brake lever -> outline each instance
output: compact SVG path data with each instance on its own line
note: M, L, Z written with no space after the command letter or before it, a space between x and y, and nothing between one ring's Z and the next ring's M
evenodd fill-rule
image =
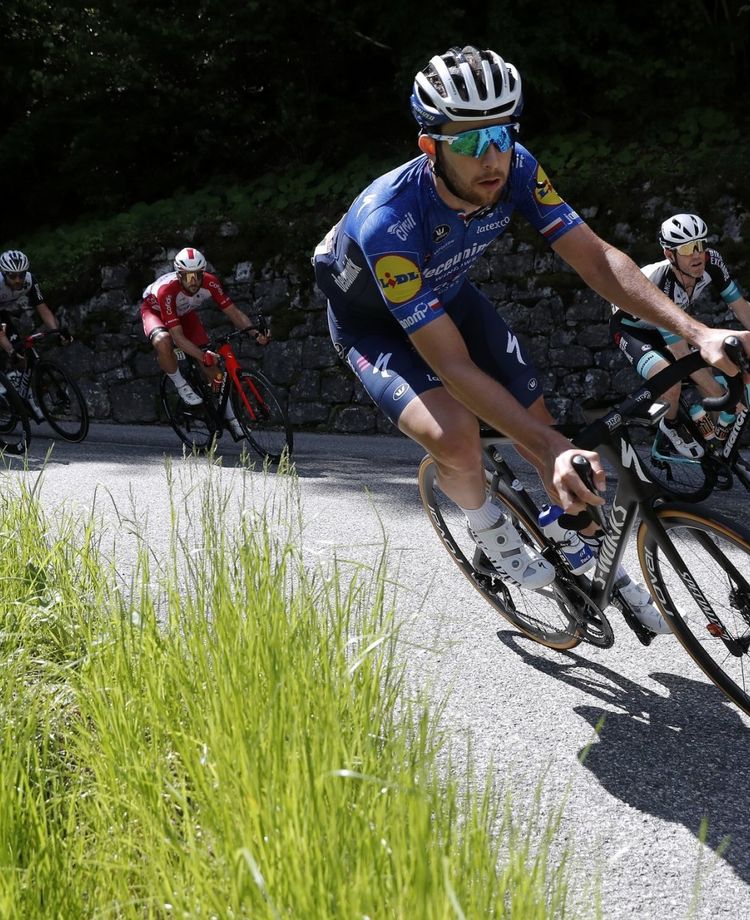
M741 400L744 390L743 374L748 372L748 360L740 341L734 336L729 336L724 342L724 351L728 358L740 369L738 373L731 377L726 377L727 391L720 397L707 397L701 400L703 407L708 411L714 412L728 409L732 412L735 405Z
M587 458L581 455L575 455L572 459L572 464L579 477L589 490L596 495L600 495L599 491L594 484L593 475L593 470ZM607 528L606 520L601 506L597 505L587 505L587 508L593 520L598 524L600 528L606 532Z

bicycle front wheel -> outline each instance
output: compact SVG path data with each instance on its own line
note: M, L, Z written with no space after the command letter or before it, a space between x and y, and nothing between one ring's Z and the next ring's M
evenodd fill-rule
M676 636L700 668L741 709L750 716L750 531L720 518L708 519L686 507L663 505L656 512L682 562L678 566L670 562L644 521L638 530L638 549L641 566L648 588Z
M77 385L60 366L46 360L40 360L35 366L31 384L34 396L47 422L60 437L71 442L80 442L87 436L89 428L89 413L83 396Z
M657 485L664 496L678 501L699 502L705 500L717 485L718 469L716 462L709 456L694 460L681 456L671 449L662 433L657 429L655 435L652 428L645 432L647 443L638 451L643 467Z
M577 646L582 640L576 621L567 608L565 599L555 589L555 583L540 591L523 590L493 574L488 564L483 563L481 552L468 532L464 514L453 501L443 494L437 483L437 468L432 458L428 456L423 459L419 469L419 490L423 506L438 536L454 562L473 586L491 606L515 627L535 641L548 647L563 650ZM498 494L497 499L503 503L524 540L538 549L542 545L537 525L531 521L522 509L511 504L511 499Z
M194 406L188 405L181 400L174 385L167 375L163 373L160 385L160 400L166 418L182 442L192 451L199 453L208 451L215 445L219 432L211 410L205 402L209 397L207 392L199 391L204 399L204 403ZM197 388L197 382L193 380L192 384Z
M249 443L261 457L273 463L278 463L285 450L287 457L291 457L293 446L293 434L286 412L267 379L258 371L239 371L239 388L233 387L231 394L232 404L237 418Z
M4 373L0 373L0 453L5 452L16 455L23 454L28 447L31 439L30 427L28 415L21 399Z

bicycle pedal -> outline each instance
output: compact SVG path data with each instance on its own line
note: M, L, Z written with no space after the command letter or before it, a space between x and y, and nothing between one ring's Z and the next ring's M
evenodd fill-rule
M655 637L657 635L640 622L629 606L620 596L618 591L614 591L609 603L621 612L626 623L635 634L639 641L645 646L649 646Z

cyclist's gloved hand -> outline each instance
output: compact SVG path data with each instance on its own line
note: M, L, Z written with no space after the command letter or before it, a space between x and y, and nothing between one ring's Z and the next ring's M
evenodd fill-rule
M219 360L219 355L207 349L203 354L202 362L205 367L212 367L218 364Z
M72 343L73 339L73 335L67 327L60 326L57 330L60 336L60 340L62 344L67 345Z

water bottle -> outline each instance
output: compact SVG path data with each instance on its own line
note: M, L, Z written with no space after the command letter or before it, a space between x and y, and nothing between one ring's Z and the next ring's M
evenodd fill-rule
M712 441L716 436L714 425L710 417L701 404L694 404L689 407L689 412L692 420L706 441Z
M550 505L544 504L542 508L538 521L543 533L558 546L574 574L580 574L592 567L595 563L595 558L590 547L583 542L576 531L566 529L557 521L563 513L562 508L556 505Z
M722 442L726 441L730 431L734 424L736 418L736 414L722 411L717 420L715 427L716 439Z

